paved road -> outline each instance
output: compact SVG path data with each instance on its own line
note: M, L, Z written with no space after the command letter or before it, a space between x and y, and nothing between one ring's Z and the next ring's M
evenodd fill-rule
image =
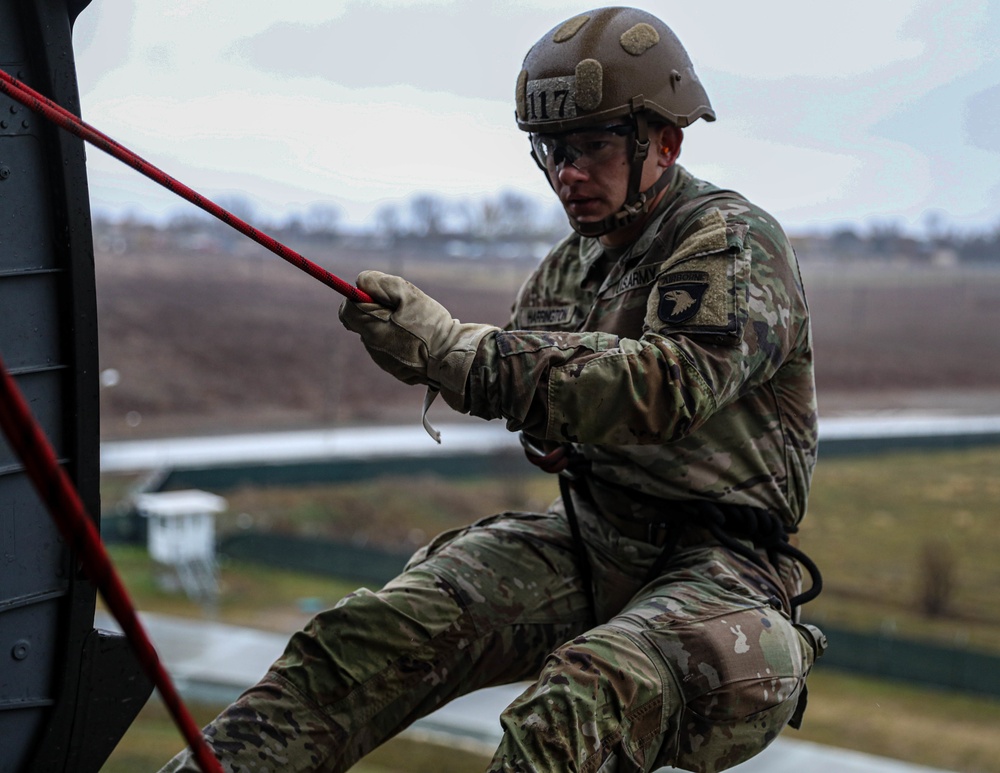
M105 442L101 448L101 469L105 472L130 472L181 466L210 466L267 462L275 464L319 460L449 456L458 454L487 455L519 446L517 435L508 431L501 422L475 422L441 425L442 444L437 445L417 423L411 426L326 429L201 437ZM959 436L1000 436L1000 415L971 417L918 414L893 415L872 414L854 418L820 419L820 441L916 438Z
M142 613L141 618L178 690L190 701L230 702L246 687L257 681L282 651L287 639L286 635L209 622ZM782 737L758 757L733 769L741 773L939 773L944 771L817 745ZM482 690L455 701L415 724L411 732L444 736L451 742L476 744L486 748L493 748L500 739L499 713L522 691L519 685ZM95 625L108 630L119 630L117 623L100 613Z

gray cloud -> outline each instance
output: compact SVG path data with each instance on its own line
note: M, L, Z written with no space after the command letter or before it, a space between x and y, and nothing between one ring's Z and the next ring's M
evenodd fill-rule
M126 63L128 58L129 36L131 32L134 3L115 3L115 7L99 2L92 2L79 16L74 26L73 35L78 69L100 74L111 72ZM98 30L102 30L102 45L96 45L95 40Z
M964 117L964 127L969 143L978 148L994 152L1000 152L1000 93L1000 84L974 94L966 102Z
M366 88L408 83L420 89L455 93L462 96L513 101L514 86L521 61L531 43L558 21L526 10L520 15L496 12L492 4L464 3L455 5L389 9L353 5L341 18L322 25L277 24L260 34L236 43L236 51L254 66L264 70L298 76L319 76L346 86Z

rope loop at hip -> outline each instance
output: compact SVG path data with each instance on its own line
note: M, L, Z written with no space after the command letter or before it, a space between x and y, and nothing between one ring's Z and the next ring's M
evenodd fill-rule
M745 505L723 504L698 501L695 505L701 517L701 522L721 544L745 557L762 568L766 568L763 560L757 552L747 546L741 539L752 541L754 545L767 551L771 564L777 566L777 554L783 554L800 563L810 575L811 585L808 590L789 599L793 610L817 597L822 590L822 576L816 564L802 551L790 543L790 534L795 531L788 529L778 517L766 509Z
M793 614L798 607L815 599L823 590L822 574L815 562L802 551L790 543L790 535L798 530L787 527L778 516L766 509L753 506L703 500L672 500L645 493L623 485L594 476L587 461L569 445L560 445L552 450L538 448L523 431L520 437L527 459L544 471L559 475L561 491L580 558L581 570L586 585L591 586L590 572L571 499L569 481L581 482L584 478L620 492L626 497L657 510L663 516L648 525L666 530L663 550L645 578L647 582L655 579L679 545L686 528L706 528L720 544L744 557L762 569L767 569L763 559L746 541L766 551L772 567L777 567L779 555L785 555L801 564L810 575L811 585L807 590L789 599ZM586 486L578 485L581 494L587 497Z

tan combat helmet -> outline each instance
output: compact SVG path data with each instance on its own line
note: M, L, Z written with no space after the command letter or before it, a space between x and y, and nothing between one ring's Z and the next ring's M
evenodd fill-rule
M575 230L590 237L604 234L628 224L644 213L669 176L664 174L648 191L639 191L643 163L648 152L648 123L658 119L684 128L700 118L714 122L716 116L686 52L674 33L655 16L634 8L614 7L598 9L575 16L547 33L528 51L518 78L516 92L516 116L519 129L536 134L555 134L625 121L633 125L630 141L631 166L628 193L622 209L599 223L579 223L569 218Z

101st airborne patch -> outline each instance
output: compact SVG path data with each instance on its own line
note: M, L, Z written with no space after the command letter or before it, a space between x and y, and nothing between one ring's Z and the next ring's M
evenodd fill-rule
M698 271L685 271L663 276L657 288L659 299L656 316L665 324L680 324L694 317L701 308L702 301L709 286L709 274Z
M644 324L646 329L657 334L668 334L672 332L718 336L733 341L741 340L748 313L748 288L751 258L749 250L726 249L684 258L681 266L676 265L658 275L654 289L648 297Z

